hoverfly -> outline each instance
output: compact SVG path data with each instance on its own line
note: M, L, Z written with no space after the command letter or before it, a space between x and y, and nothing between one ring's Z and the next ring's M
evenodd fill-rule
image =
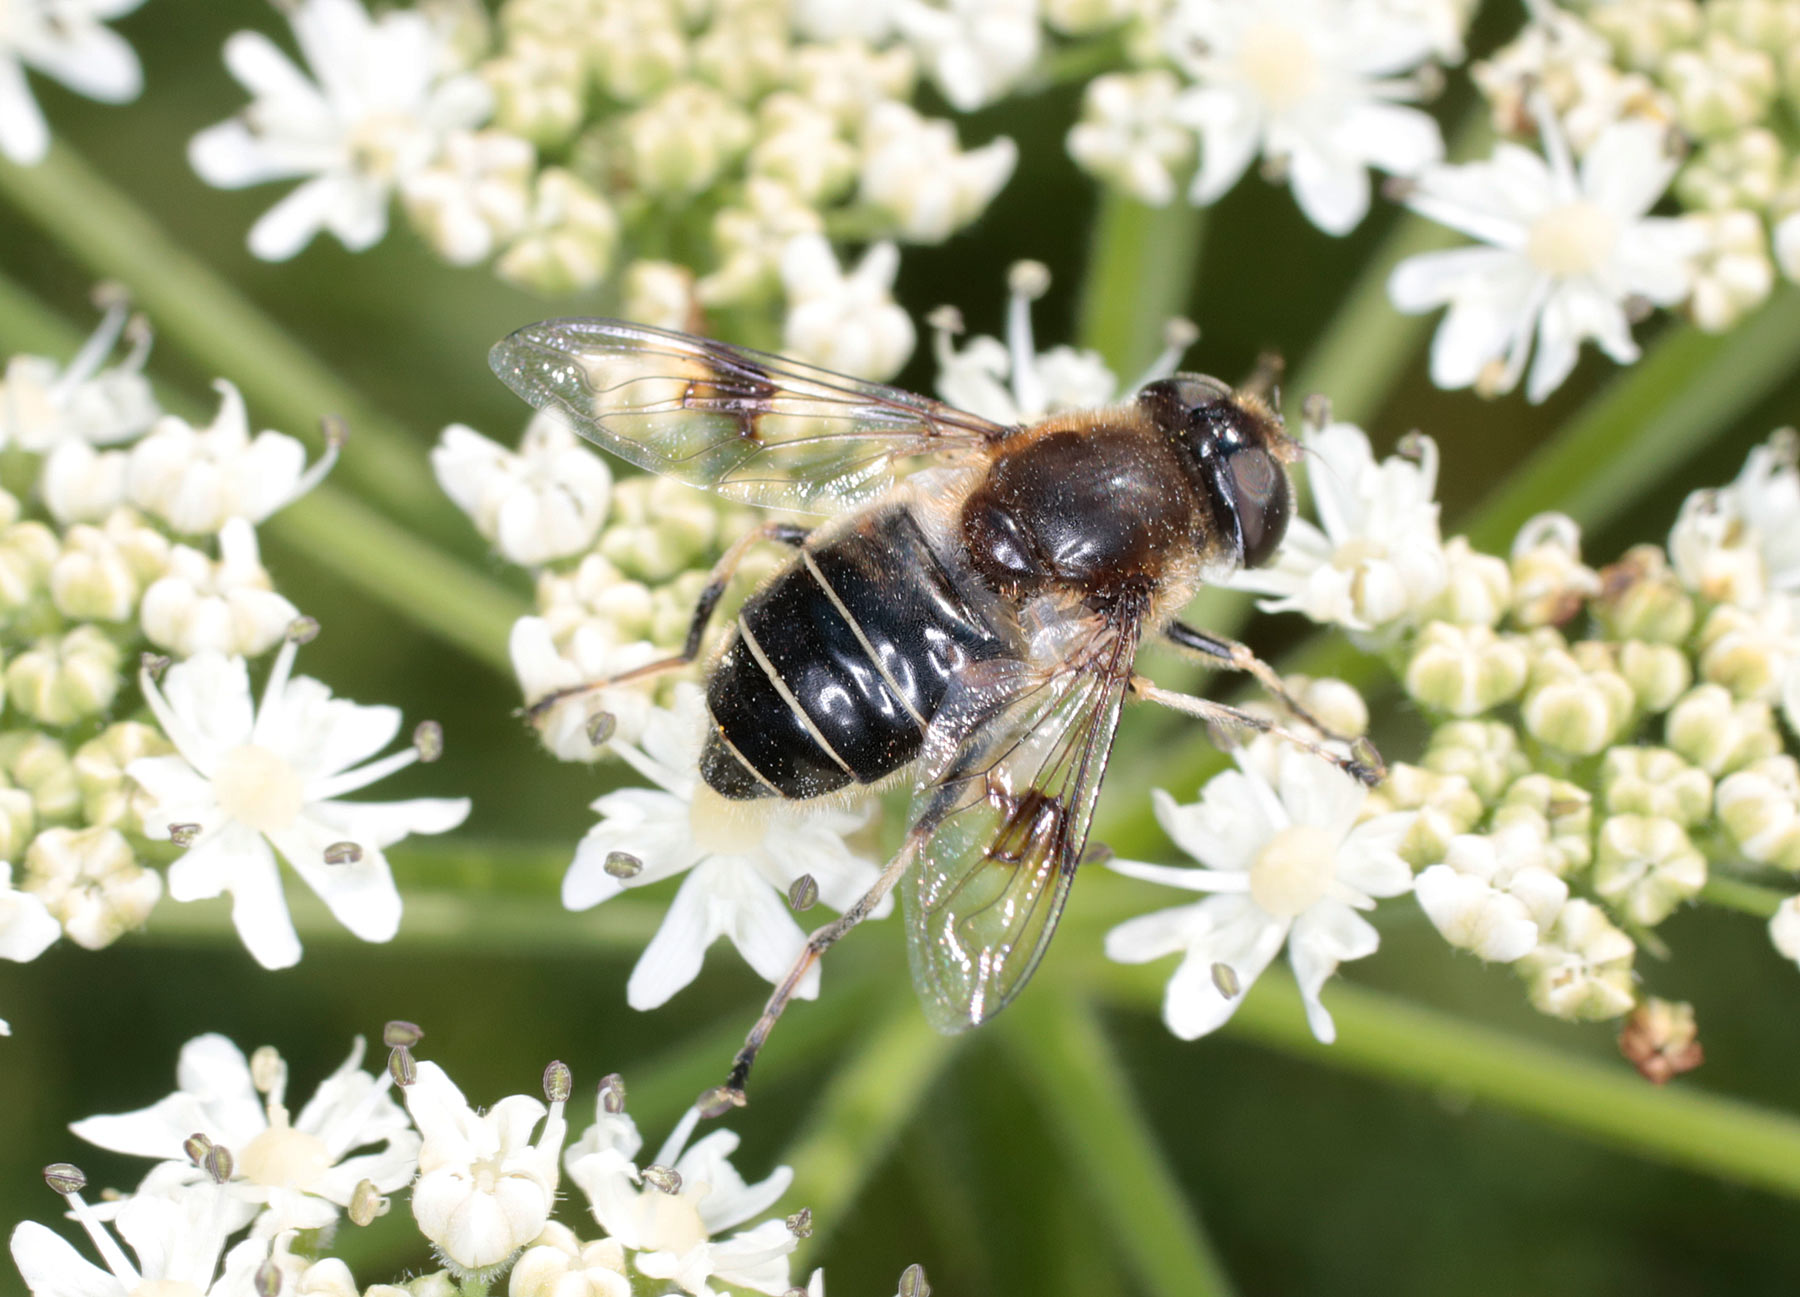
M1123 702L1132 693L1216 724L1277 732L1370 783L1379 779L1379 759L1366 744L1347 757L1226 705L1164 690L1133 670L1139 644L1153 635L1217 665L1249 672L1307 721L1273 672L1246 648L1176 619L1201 585L1270 559L1283 537L1293 502L1284 466L1300 453L1262 399L1193 373L1151 382L1122 404L1010 428L918 395L708 339L617 320L572 318L525 327L494 346L489 363L531 405L561 410L584 435L633 465L754 505L826 517L815 529L771 520L731 547L701 596L682 653L630 675L693 662L737 560L758 539L790 544L796 556L746 600L706 682L710 722L699 771L707 790L730 802L815 799L875 789L911 776L913 795L906 841L866 895L812 936L751 1032L715 1104L739 1103L755 1055L802 977L817 957L901 883L913 977L931 1023L949 1033L985 1021L1017 994L1045 952L1081 857Z

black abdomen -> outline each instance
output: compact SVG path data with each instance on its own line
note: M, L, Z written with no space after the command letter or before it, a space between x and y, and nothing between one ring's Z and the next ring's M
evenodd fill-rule
M699 767L706 783L727 798L812 798L853 783L870 784L913 760L954 671L967 661L1001 655L1006 644L963 600L909 512L898 506L873 515L817 548L805 548L796 562L744 604L731 640L709 680L707 698L713 723Z

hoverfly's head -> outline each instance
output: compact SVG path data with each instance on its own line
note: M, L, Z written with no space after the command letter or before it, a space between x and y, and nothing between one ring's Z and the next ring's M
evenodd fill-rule
M1195 485L1235 537L1242 565L1255 568L1271 558L1283 539L1292 510L1292 493L1284 465L1299 457L1300 447L1283 432L1279 416L1258 397L1236 391L1213 377L1179 374L1147 384L1136 397L1160 430L1176 440Z

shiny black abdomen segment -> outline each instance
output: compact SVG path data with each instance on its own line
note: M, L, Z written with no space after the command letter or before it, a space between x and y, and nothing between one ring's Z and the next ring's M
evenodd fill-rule
M1005 654L1007 644L959 597L952 580L909 513L897 507L878 512L804 555L743 607L737 633L709 683L708 700L716 725L701 766L705 781L726 797L784 796L796 799L817 796L849 783L871 784L917 757L925 727L944 697L951 675L967 661ZM731 757L734 747L762 779ZM782 704L776 716L771 694Z

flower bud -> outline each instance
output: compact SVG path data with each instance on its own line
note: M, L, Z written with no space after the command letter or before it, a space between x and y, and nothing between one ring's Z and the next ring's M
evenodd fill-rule
M1536 827L1517 824L1494 835L1460 835L1450 842L1443 862L1424 869L1415 880L1415 892L1422 909L1448 943L1492 962L1512 962L1533 951L1568 897L1568 887L1548 867L1548 846Z
M1800 896L1794 896L1782 902L1768 924L1770 939L1777 951L1790 960L1800 963Z
M792 196L800 210L812 212L816 221L816 207L839 200L855 179L859 161L857 148L839 134L837 122L827 110L800 95L784 92L768 96L758 107L758 139L749 152L748 165L753 187L761 177L776 182Z
M1708 877L1705 857L1695 849L1681 825L1670 818L1627 814L1609 816L1599 828L1592 884L1596 893L1619 909L1631 922L1649 927L1658 924L1682 902L1698 894Z
M1459 625L1435 620L1424 627L1404 675L1407 690L1422 705L1457 716L1474 716L1515 696L1526 682L1530 662L1518 638L1497 636L1488 624Z
M132 616L141 589L130 564L107 533L91 526L77 525L67 532L62 551L50 568L47 579L53 604L62 615L73 620L122 621Z
M1605 646L1591 640L1564 651L1552 648L1539 652L1532 665L1531 680L1520 708L1526 731L1543 743L1567 753L1586 756L1599 752L1617 737L1633 717L1637 697L1631 687L1613 668Z
M64 747L51 736L28 730L16 730L0 735L0 764L13 784L29 793L38 819L53 821L71 818L80 806L80 794L71 760Z
M1621 560L1600 571L1601 592L1593 604L1595 615L1613 640L1638 639L1662 643L1681 643L1693 628L1695 617L1693 601L1667 564L1662 549L1652 545L1640 545L1628 550Z
M48 575L62 549L54 532L42 523L29 521L10 525L0 532L0 618L15 618L35 600L48 592Z
M1617 669L1636 695L1638 711L1649 714L1664 712L1691 684L1692 673L1686 655L1674 645L1650 643L1638 640L1627 640L1617 646Z
M1387 780L1366 798L1361 814L1366 819L1391 811L1414 811L1418 812L1397 850L1415 869L1441 861L1451 839L1469 830L1481 819L1482 801L1461 774L1441 774L1416 766L1400 763L1390 768Z
M583 1244L569 1228L554 1221L548 1223L533 1245L520 1256L511 1273L507 1297L630 1297L632 1286L626 1264L626 1254L617 1240L609 1238Z
M1651 997L1635 1009L1618 1038L1621 1053L1648 1080L1659 1085L1701 1065L1704 1051L1697 1039L1697 1028L1692 1006Z
M1716 777L1782 750L1769 704L1758 701L1734 702L1726 688L1713 684L1696 685L1668 711L1665 723L1665 743L1686 759Z
M1700 678L1726 686L1737 699L1777 700L1789 667L1800 659L1800 622L1793 603L1786 599L1774 599L1753 610L1727 605L1716 606L1707 617L1698 636Z
M1706 143L1685 165L1675 181L1674 191L1685 209L1748 218L1755 223L1754 210L1766 209L1779 192L1787 156L1779 138L1769 129L1758 127L1720 137Z
M584 24L585 51L597 83L609 97L627 103L638 103L659 92L687 70L691 54L680 24L680 10L674 6L651 4L617 4L593 8L591 20Z
M119 649L96 627L83 625L65 635L45 637L6 666L5 676L7 691L13 705L38 722L60 727L108 708L121 685Z
M480 64L480 71L494 95L494 125L546 148L566 143L581 123L585 104L586 70L581 50L576 45L552 40L516 38L508 42L504 52Z
M1459 721L1440 726L1433 735L1427 748L1423 764L1435 773L1462 775L1485 804L1494 801L1512 781L1529 770L1529 762L1519 747L1517 734L1503 722Z
M129 764L140 757L163 755L175 750L155 727L137 722L117 722L77 749L71 764L81 799L82 817L88 824L115 827L127 832L144 833L142 813L154 805L154 799L124 772Z
M1370 719L1366 701L1354 686L1334 678L1313 678L1301 675L1294 675L1283 678L1286 688L1312 716L1332 733L1342 738L1355 738L1366 734Z
M1659 78L1674 100L1680 125L1689 134L1700 139L1733 133L1761 122L1779 90L1776 63L1767 52L1740 44L1722 31L1708 31L1695 46L1674 50L1662 64Z
M602 282L614 264L619 234L619 220L607 200L565 168L548 167L537 173L524 229L495 262L496 272L507 281L547 296L558 296L591 288ZM691 299L684 288L679 309L659 311L653 322L666 325L671 318L679 318L678 328L688 324ZM626 293L627 311L632 310L633 298L629 286ZM645 307L641 298L634 305Z
M1423 611L1424 618L1466 625L1493 626L1504 616L1513 599L1512 576L1505 560L1473 550L1466 537L1457 536L1444 543L1443 551L1448 567L1448 579L1445 586Z
M858 202L890 222L894 235L911 243L939 243L979 216L1009 178L1018 162L1018 148L1010 138L1000 137L968 152L959 147L954 126L948 120L924 118L907 103L890 101L877 104L868 114L862 134L863 153Z
M597 543L596 550L629 577L653 583L668 581L687 568L711 565L706 555L717 540L719 514L708 498L675 481L660 477L631 477L613 488L611 517Z
M1800 873L1800 766L1791 755L1781 754L1762 758L1720 780L1714 796L1718 819L1748 860Z
M33 836L37 822L31 797L26 790L10 786L0 787L0 861L18 859ZM4 894L4 887L0 887L0 894Z
M1582 786L1535 771L1512 781L1493 813L1493 825L1498 832L1518 820L1538 824L1547 841L1547 868L1562 878L1588 866L1592 858L1592 796Z
M260 560L254 533L246 519L232 518L220 529L220 559L216 562L198 550L179 544L170 551L167 573L146 590L141 607L141 626L149 642L182 658L210 650L228 656L257 656L280 642L299 614L297 607L272 589L270 579Z
M746 187L747 206L722 208L713 218L713 240L720 262L718 269L696 282L696 296L710 307L771 302L779 293L781 255L790 240L801 235L823 235L823 220L779 180L753 176Z
M627 318L660 327L681 330L690 329L699 315L700 307L695 295L693 273L686 267L670 262L639 259L632 262L623 275L621 314Z
M1529 1000L1541 1013L1574 1020L1601 1020L1619 1016L1630 1010L1637 1000L1631 971L1636 945L1608 919L1600 907L1577 897L1564 904L1544 941L1516 964L1528 983Z
M1712 812L1713 784L1706 772L1690 765L1674 752L1657 747L1626 746L1610 749L1603 758L1600 775L1601 795L1607 812L1668 818L1687 829L1697 825Z
M1775 266L1771 257L1769 237L1757 212L1740 209L1697 213L1683 219L1699 236L1700 250L1693 260L1694 278L1686 308L1697 326L1706 331L1717 333L1728 330L1769 296L1775 282Z
M677 84L617 122L611 142L615 151L613 158L635 189L649 196L672 200L689 198L710 189L727 166L747 149L755 134L750 116L718 91L695 81Z
M95 827L86 829L50 828L39 834L25 854L24 888L38 896L74 942L88 949L99 949L143 924L162 892L161 876L139 866L127 840L113 828Z

